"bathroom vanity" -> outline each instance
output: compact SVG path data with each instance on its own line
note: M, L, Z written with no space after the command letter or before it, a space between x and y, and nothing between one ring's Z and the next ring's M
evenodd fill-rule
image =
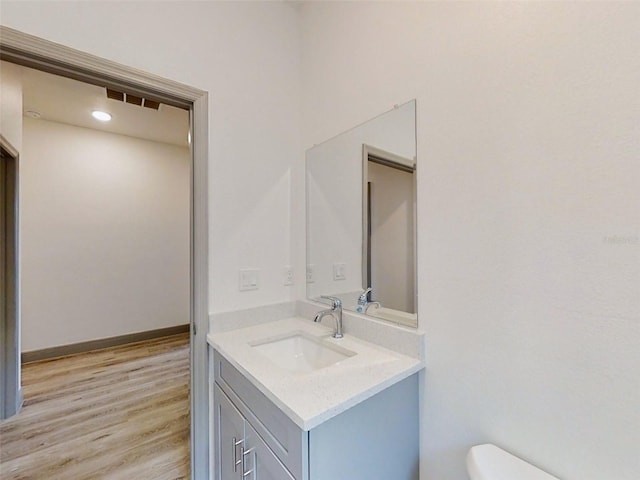
M300 318L289 318L234 331L209 335L213 430L214 476L216 480L248 479L253 480L377 480L416 480L418 476L418 371L423 367L420 359L409 357L348 335L341 339L333 339L328 328Z

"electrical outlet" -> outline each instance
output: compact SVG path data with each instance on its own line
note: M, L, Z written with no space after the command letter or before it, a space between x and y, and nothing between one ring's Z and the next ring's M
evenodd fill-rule
M288 265L284 267L283 283L286 287L287 286L293 285L294 282L294 278L293 269L290 265Z
M306 282L309 283L314 283L315 281L315 265L313 264L309 264L307 265L306 274Z

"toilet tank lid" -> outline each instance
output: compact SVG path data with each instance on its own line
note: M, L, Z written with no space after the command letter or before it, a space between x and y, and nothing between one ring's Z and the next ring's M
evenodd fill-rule
M471 480L560 480L549 474L492 444L484 444L472 447L467 456L467 466Z

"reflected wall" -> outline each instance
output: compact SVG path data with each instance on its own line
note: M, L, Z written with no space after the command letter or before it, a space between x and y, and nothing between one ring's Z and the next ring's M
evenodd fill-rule
M415 164L416 150L415 101L411 101L381 115L308 150L306 155L307 179L307 298L316 299L323 295L339 296L342 300L345 308L356 310L359 295L368 285L363 254L367 241L363 232L363 224L366 214L363 210L364 187L367 183L363 169L363 151L365 147L387 152ZM392 258L394 252L377 253ZM368 300L377 300L375 289Z

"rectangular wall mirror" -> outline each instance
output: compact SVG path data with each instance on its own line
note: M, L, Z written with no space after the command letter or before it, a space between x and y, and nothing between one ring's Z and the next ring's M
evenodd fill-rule
M416 104L414 99L306 151L307 204L307 298L317 300L325 294L342 298L344 308L377 318L417 327L416 269Z

